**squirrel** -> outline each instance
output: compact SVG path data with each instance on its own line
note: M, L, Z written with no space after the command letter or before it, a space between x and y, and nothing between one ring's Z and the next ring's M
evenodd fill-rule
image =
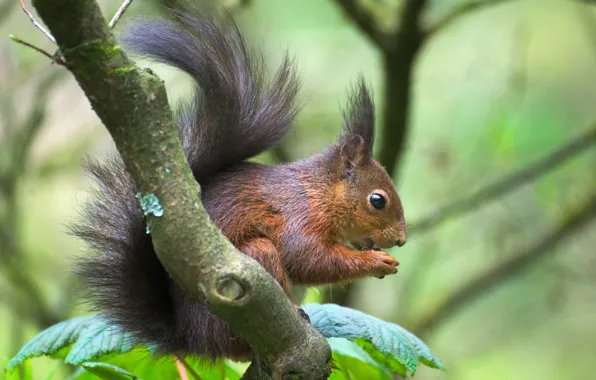
M271 166L247 161L277 144L290 128L299 109L297 99L300 83L288 54L272 80L266 82L262 55L248 49L244 38L231 17L216 17L201 9L175 8L168 18L132 23L120 37L122 43L134 54L168 64L190 75L196 84L193 97L175 107L181 142L189 165L202 190L202 202L212 221L240 251L258 261L290 297L294 285L342 284L369 276L380 277L397 273L398 260L381 250L406 244L407 236L403 208L390 176L372 156L375 127L374 107L370 92L361 76L349 96L349 107L344 113L343 131L337 141L324 150L299 161ZM156 256L136 195L137 189L120 156L114 152L103 162L89 160L85 167L98 185L82 211L82 220L71 225L71 232L90 246L93 254L78 257L74 266L85 292L84 298L141 343L157 347L159 353L200 356L212 361L222 358L251 360L251 348L226 322L210 312L206 306L190 298L168 274Z

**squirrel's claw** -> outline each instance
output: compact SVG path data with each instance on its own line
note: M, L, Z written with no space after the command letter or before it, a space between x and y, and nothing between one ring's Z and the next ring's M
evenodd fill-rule
M310 324L311 323L310 318L306 312L299 306L297 304L293 304L294 307L300 316Z

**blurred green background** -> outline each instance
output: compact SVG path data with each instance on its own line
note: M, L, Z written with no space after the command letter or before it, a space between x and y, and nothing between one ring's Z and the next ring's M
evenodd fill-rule
M418 223L440 207L468 197L483 188L525 168L596 126L596 8L586 2L558 0L497 1L451 19L428 38L416 55L412 68L408 133L394 175L410 229L408 245L390 252L401 261L399 275L362 281L346 289L322 287L311 298L345 304L400 325L418 334L445 363L449 374L420 367L417 379L592 379L596 351L596 223L589 221L580 229L568 234L565 226L583 212L596 190L596 154L594 138L578 154L526 183L426 229ZM53 53L53 45L32 25L15 0L0 0L0 109L0 357L12 357L19 347L43 328L62 319L87 312L75 293L76 283L69 269L72 258L85 252L81 244L67 234L66 224L73 221L90 185L81 167L85 155L100 157L113 147L111 140L71 75L39 53L8 40L11 33ZM340 0L253 0L244 4L227 1L250 40L262 45L272 69L286 49L296 56L303 79L302 95L307 106L280 148L258 159L268 162L305 157L332 142L341 129L341 106L346 102L346 90L361 72L373 86L381 130L384 108L393 104L387 97L383 54L339 7ZM365 13L388 33L397 25L402 1L373 0L361 2ZM423 25L433 25L467 4L466 0L429 0L422 18ZM188 78L168 68L151 65L166 82L171 101L189 94ZM121 23L134 16L157 14L156 1L135 0ZM121 1L101 0L104 14L112 16ZM38 358L34 367L41 375L54 363ZM376 149L386 143L379 132Z

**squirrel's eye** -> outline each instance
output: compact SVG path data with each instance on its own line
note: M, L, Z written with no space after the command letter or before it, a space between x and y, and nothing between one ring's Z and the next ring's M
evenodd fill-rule
M371 205L377 209L381 210L385 207L386 203L386 200L384 196L378 193L372 193L369 198Z

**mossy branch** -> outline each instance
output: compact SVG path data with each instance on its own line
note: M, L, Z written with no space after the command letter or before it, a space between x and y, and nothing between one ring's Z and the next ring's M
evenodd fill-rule
M278 376L294 374L311 379L325 379L329 373L330 350L325 340L295 312L289 300L278 285L257 262L238 252L211 221L200 200L200 188L194 179L184 155L162 80L148 70L141 70L130 61L120 47L107 24L95 0L34 0L33 4L56 40L62 55L95 111L113 138L129 172L142 195L154 194L164 212L146 216L155 250L165 268L190 296L207 304L211 311L223 318L252 345L256 360L252 365L262 368L265 373ZM245 378L255 378L248 373Z

